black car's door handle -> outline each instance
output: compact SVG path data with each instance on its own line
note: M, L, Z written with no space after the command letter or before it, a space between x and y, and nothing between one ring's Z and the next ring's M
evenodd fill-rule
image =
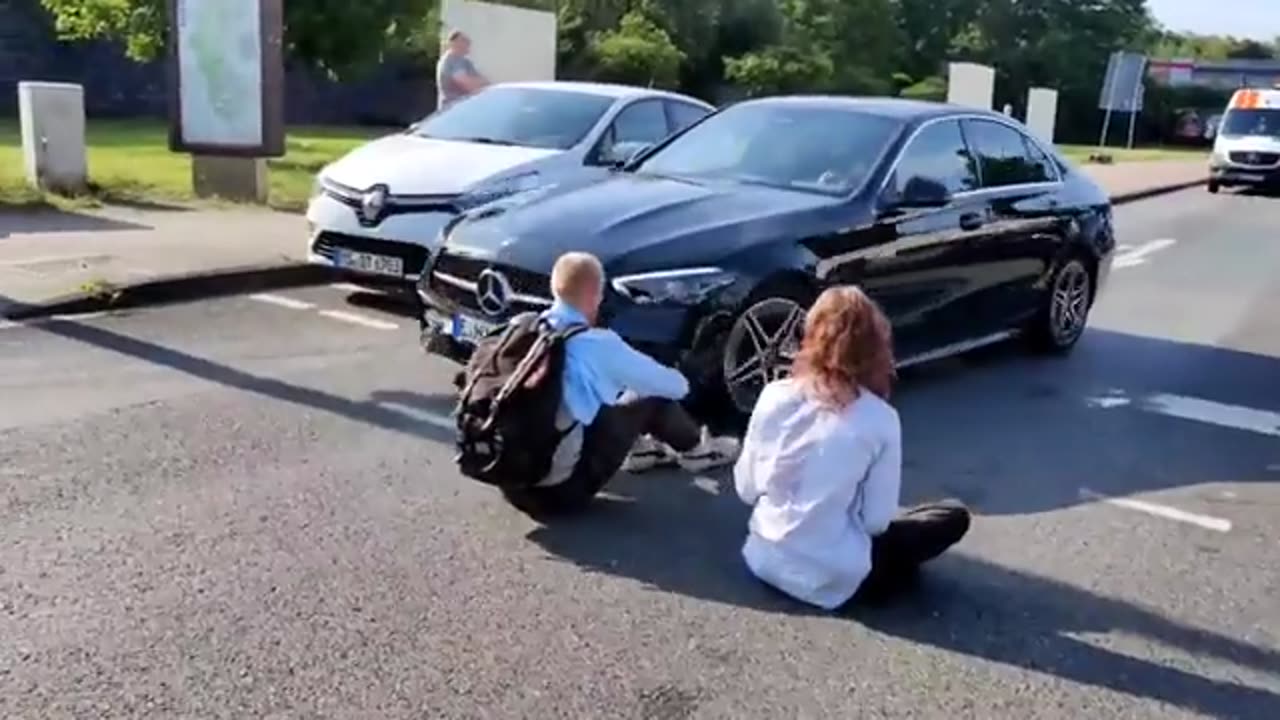
M967 231L974 231L980 229L985 223L983 216L976 212L969 212L961 215L959 221L961 229Z

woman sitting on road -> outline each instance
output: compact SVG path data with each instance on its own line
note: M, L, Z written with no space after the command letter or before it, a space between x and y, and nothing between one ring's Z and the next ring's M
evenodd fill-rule
M877 306L856 287L827 289L808 313L802 345L791 378L768 384L754 409L734 473L738 496L754 507L742 555L756 577L801 601L827 609L839 608L858 593L880 595L903 586L921 565L959 541L968 530L971 515L963 505L953 501L917 507L898 515L902 455L900 420L888 400L894 373L890 325Z

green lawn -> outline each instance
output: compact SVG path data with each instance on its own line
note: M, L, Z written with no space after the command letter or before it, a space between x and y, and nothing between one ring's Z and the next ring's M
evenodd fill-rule
M166 125L156 122L91 120L87 126L88 160L92 196L79 201L152 201L185 203L193 201L190 156L169 152ZM315 173L324 165L371 138L385 133L387 129L301 127L290 129L287 139L287 155L269 161L272 206L284 209L300 209L307 200ZM29 204L49 200L26 187L22 163L20 137L17 122L0 119L0 204Z
M45 197L27 188L24 179L17 122L0 119L0 204L34 204L44 202L59 204L107 201L193 202L190 156L169 152L167 144L166 126L159 122L91 120L88 125L89 169L92 188L90 197L70 200ZM369 139L384 133L386 129L298 127L288 133L286 157L269 160L272 206L284 209L300 209L307 200L314 175L322 166ZM1204 150L1144 148L1131 151L1116 149L1108 150L1116 162L1204 157ZM1090 146L1064 146L1063 151L1075 161L1085 162L1097 149Z

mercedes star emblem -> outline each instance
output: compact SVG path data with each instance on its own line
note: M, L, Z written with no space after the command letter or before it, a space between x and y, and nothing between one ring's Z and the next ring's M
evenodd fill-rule
M509 280L501 273L491 268L483 271L478 277L476 287L476 298L480 309L490 316L499 316L508 310L512 292Z
M384 185L377 185L366 191L362 196L360 202L360 220L366 224L377 224L380 220L387 203L388 188Z

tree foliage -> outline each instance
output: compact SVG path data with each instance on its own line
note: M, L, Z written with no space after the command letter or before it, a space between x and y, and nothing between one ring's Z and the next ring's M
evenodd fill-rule
M591 37L590 51L596 65L596 76L603 80L645 86L672 88L678 84L681 65L686 56L675 44L668 33L641 12L633 11L623 15L618 29L599 32Z
M1060 90L1060 126L1068 133L1093 132L1097 122L1096 99L1109 53L1122 49L1143 50L1156 57L1255 58L1278 56L1280 45L1230 38L1170 33L1157 25L1148 12L1146 0L491 0L558 13L559 73L566 78L596 78L677 88L712 99L726 95L726 84L750 95L798 92L894 94L933 100L944 96L948 61L988 63L997 69L996 103L1022 109L1028 87L1040 84ZM439 45L439 0L286 0L286 44L290 57L342 76L404 51L420 54L423 63L433 61ZM164 48L165 0L41 0L53 13L65 38L113 37L124 41L133 57L152 58Z

